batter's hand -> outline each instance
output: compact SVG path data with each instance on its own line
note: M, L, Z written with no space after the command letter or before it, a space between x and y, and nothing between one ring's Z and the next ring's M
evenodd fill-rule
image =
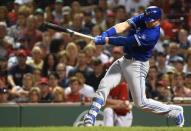
M108 37L108 34L105 32L104 32L100 35L103 37Z
M105 42L105 37L100 36L96 36L94 39L95 44L98 45L104 45L106 41Z

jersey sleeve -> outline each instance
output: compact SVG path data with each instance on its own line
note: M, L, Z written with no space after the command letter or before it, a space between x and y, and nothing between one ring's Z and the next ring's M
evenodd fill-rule
M116 46L127 46L125 45L130 44L137 45L137 42L134 36L132 35L133 36L123 37L125 36L113 37L109 37L109 43Z
M126 21L135 29L141 25L143 21L143 16L144 18L143 14L139 14L141 15L131 17L131 18Z

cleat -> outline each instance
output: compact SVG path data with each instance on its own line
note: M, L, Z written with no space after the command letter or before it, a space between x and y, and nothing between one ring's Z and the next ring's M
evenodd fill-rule
M84 125L85 127L89 127L94 126L95 121L95 117L91 116L93 115L87 114L84 116Z
M184 117L183 112L182 110L176 118L175 117L176 123L176 125L179 127L183 127L184 125Z

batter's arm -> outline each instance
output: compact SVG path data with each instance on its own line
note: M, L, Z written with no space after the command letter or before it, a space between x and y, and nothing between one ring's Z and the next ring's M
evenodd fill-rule
M131 26L127 21L123 22L122 22L115 25L114 26L115 29L117 34L123 33L123 32L128 30L132 27Z
M125 36L113 37L106 37L105 40L106 44L111 44L117 46L124 46L128 44L132 44L133 43L135 45L137 45L137 42L134 36L132 35L133 36L123 37Z

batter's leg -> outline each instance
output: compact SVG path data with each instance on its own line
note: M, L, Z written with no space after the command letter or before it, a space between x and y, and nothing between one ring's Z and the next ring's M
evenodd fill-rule
M123 74L128 84L128 86L131 92L132 96L134 102L137 107L143 110L152 112L156 114L159 114L164 115L168 117L176 118L177 122L178 120L177 124L178 126L179 124L178 123L182 123L180 125L181 127L184 123L183 110L184 109L180 106L174 105L168 105L155 100L146 98L145 91L145 81L149 68L149 62L145 62L135 61L128 60L124 58L124 60L122 64ZM180 118L177 117L180 116Z
M121 59L117 60L111 65L103 79L102 79L96 92L96 94L91 105L89 109L88 114L85 115L84 120L84 125L86 126L90 126L94 125L95 121L95 119L100 109L104 104L111 89L116 86L120 83L122 77L120 64L120 60Z

